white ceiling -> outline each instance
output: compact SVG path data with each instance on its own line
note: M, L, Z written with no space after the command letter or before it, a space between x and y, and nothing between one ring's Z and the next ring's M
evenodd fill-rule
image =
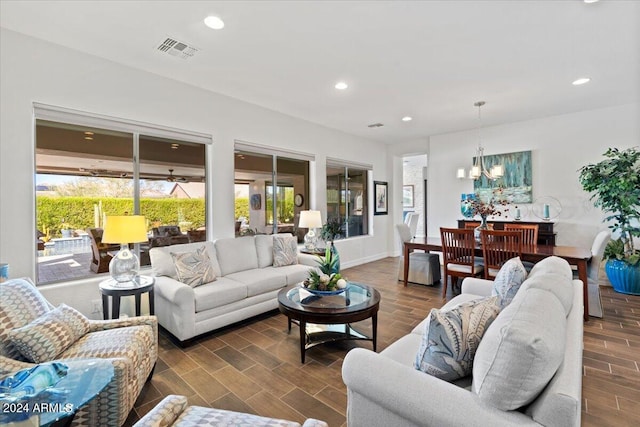
M197 86L356 135L391 143L477 127L477 110L472 104L480 99L488 102L483 111L483 125L499 124L640 101L640 2L605 0L589 5L580 0L548 1L200 1L0 1L0 26ZM155 47L169 35L202 50L186 61L157 51ZM210 30L202 21L209 14L220 16L227 26L221 31ZM572 86L571 81L586 75L593 80L584 86ZM347 91L338 91L332 86L341 79L349 83ZM379 122L386 126L370 130L366 125ZM399 119L408 114L415 120L405 123Z

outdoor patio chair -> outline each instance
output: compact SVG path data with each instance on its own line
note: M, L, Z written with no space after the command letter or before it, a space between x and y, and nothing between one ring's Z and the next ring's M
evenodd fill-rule
M109 272L109 264L112 257L109 252L119 251L121 245L115 244L106 244L102 243L103 229L101 228L87 228L86 230L90 238L92 251L92 258L90 266L91 271L98 273Z

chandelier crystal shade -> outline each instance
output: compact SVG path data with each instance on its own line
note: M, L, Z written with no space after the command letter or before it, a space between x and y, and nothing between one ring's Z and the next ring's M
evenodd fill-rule
M476 150L476 153L473 164L469 171L468 176L469 179L477 180L484 176L490 180L496 180L504 175L504 169L503 165L498 164L491 166L490 170L486 169L484 157L484 147L482 146L481 135L481 107L486 103L483 101L479 101L473 104L478 108L478 146ZM457 171L457 178L463 179L467 176L464 168L459 168Z

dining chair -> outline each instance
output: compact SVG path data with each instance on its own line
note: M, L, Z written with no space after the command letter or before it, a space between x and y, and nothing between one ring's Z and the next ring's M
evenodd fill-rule
M441 228L440 229L444 269L444 276L442 297L445 299L448 282L448 276L452 277L452 284L456 284L459 277L474 277L483 273L483 266L475 256L475 247L474 230L469 228L462 229L456 228Z
M484 263L484 275L485 279L490 280L495 277L504 263L510 259L522 256L522 232L519 230L510 231L496 230L483 230L481 234Z
M479 222L465 222L465 224L464 228L467 229L474 229L480 226L482 224Z
M587 266L587 276L589 284L599 285L599 273L606 246L611 239L611 232L608 230L603 230L596 235L592 244L591 251L592 257ZM577 269L574 272L574 278L577 278Z
M415 238L417 230L418 224L420 218L420 214L418 213L412 213L411 217L407 223L411 234L412 238Z
M439 255L434 253L424 252L411 252L409 255L410 259L409 266L408 282L426 285L432 285L441 280L440 263ZM407 224L404 223L395 225L403 246L405 242L412 240L411 232ZM404 280L404 258L402 255L399 260L398 271L398 281Z
M522 224L504 223L504 231L522 231L522 246L536 246L538 240L539 224Z

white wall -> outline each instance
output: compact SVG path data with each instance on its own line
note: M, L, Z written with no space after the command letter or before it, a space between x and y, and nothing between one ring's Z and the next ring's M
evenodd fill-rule
M583 165L599 162L608 147L628 148L640 144L640 104L631 104L514 123L481 129L485 155L532 150L533 184L533 199L545 196L553 196L562 202L562 211L556 222L557 244L592 246L591 242L597 231L607 227L601 222L604 217L601 211L593 207L588 194L582 190L578 180L578 169ZM438 236L440 226L456 227L456 219L460 218L460 194L473 192L473 182L469 180L459 180L455 178L457 168L470 166L477 144L477 130L430 136L428 183L429 236ZM537 220L531 213L529 219Z
M213 186L210 196L213 209L213 238L234 236L234 165L233 158L234 139L315 154L318 161L311 177L312 184L324 189L326 156L373 164L374 179L388 181L386 147L382 144L346 134L224 96L13 32L2 29L0 35L0 196L0 261L9 263L11 277L35 276L34 155L32 103L37 102L194 131L212 134L214 143L211 150L213 166L211 170ZM388 255L388 216L378 216L373 219L374 235L341 242L339 247L344 265L348 266ZM72 287L55 287L55 298L64 300L82 285ZM325 191L313 191L311 205L325 209ZM74 294L73 299L94 298L96 293L93 287L90 295ZM87 306L77 307L87 313Z

